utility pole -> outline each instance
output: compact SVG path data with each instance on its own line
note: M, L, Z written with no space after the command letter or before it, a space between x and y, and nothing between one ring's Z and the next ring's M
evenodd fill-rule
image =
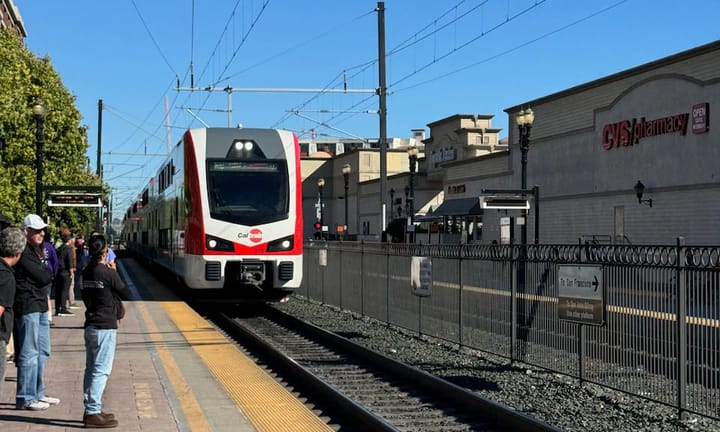
M97 156L96 173L98 177L102 180L101 161L101 148L102 126L103 99L100 99L98 103L98 128L97 141L98 145Z
M103 176L101 159L102 137L102 123L103 101L101 98L98 103L98 127L97 142L98 146L97 153L97 158L96 173L100 181L100 187L103 188ZM102 211L102 207L97 209L96 218L96 228L99 232L101 228Z
M384 2L377 2L378 20L378 41L379 75L379 86L377 90L379 98L379 111L380 169L380 196L381 206L380 210L381 220L381 233L386 232L387 226L386 216L387 174L387 163L386 159L387 151L387 121L386 82L385 43Z

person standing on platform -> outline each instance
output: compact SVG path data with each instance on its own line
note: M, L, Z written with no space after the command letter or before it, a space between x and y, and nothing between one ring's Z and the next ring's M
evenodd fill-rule
M60 317L67 316L75 316L67 307L69 292L75 269L74 258L74 248L71 244L72 236L66 228L61 235L62 245L58 250L58 270L55 279L54 288L55 286L55 315Z
M16 284L16 292L13 307L16 344L15 356L17 368L16 409L45 410L51 405L59 404L60 400L46 395L43 379L44 369L51 352L50 335L48 316L48 287L52 280L52 272L46 263L43 245L44 229L48 226L39 215L28 214L22 224L27 242L20 259L14 268Z
M51 300L54 281L58 271L59 261L55 246L53 245L47 224L44 230L44 237L42 247L43 247L45 262L52 272L52 279L50 284L46 287L48 306L48 320L51 326L53 325L52 310L52 305Z
M74 281L75 287L75 292L79 293L82 287L82 272L87 261L86 256L87 252L85 243L84 239L82 235L78 235L75 240L76 260L76 269Z
M88 238L88 248L90 259L83 273L82 299L86 307L85 318L85 332L86 364L83 383L84 404L85 408L83 421L86 428L107 428L116 427L118 423L113 414L102 412L102 397L112 368L117 338L118 321L124 314L122 300L129 300L131 293L119 277L118 273L110 268L106 263L108 251L106 240L101 234Z
M67 300L68 304L67 309L79 309L79 307L75 301L76 281L79 277L78 272L79 274L78 260L76 244L76 240L72 234L68 229L67 231L71 238L69 244L68 244L72 251L73 265L74 270L73 274L68 292L68 298Z
M116 270L116 255L114 251L110 248L108 246L108 254L105 261L105 264L109 267L115 270ZM94 231L91 233L91 237L101 235L98 231Z
M0 231L0 353L5 354L13 329L13 306L16 288L14 273L12 268L19 260L27 242L24 233L18 228L7 227ZM2 389L5 377L7 362L4 357L0 361L0 395L2 395Z

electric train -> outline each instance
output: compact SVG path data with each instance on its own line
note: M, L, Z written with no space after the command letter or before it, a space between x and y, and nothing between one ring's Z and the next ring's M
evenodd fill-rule
M290 131L270 129L234 128L201 128L188 130L136 201L125 213L122 237L129 251L163 267L178 277L197 300L246 301L279 301L300 287L303 267L302 207L300 157L297 137Z

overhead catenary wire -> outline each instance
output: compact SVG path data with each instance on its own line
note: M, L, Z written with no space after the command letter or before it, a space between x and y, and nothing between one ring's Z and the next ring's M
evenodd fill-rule
M237 12L237 8L238 8L242 0L237 0L230 14L229 15L224 27L205 65L199 76L200 81L204 77L205 73L210 65L213 59L217 53L217 51L224 38L231 23ZM195 85L194 81L191 81L191 87L194 87ZM193 10L193 17L194 15L194 8Z
M453 74L488 62L508 53L515 51L535 41L560 31L577 23L572 23L534 39L479 61L475 61L454 71L436 76L419 83L414 83L409 82L411 78L427 74L427 70L432 66L440 63L453 54L461 52L482 38L484 34L494 31L512 21L515 15L511 15L508 1L508 10L504 20L494 23L488 23L492 26L487 28L485 23L479 28L479 32L475 36L460 42L447 51L437 53L434 59L410 74L403 75L388 86L391 94L407 91L420 85L445 78ZM462 0L446 11L437 19L413 34L388 52L387 58L406 51L409 46L418 44L423 37L425 41L430 37L427 33L434 34L447 30L449 25L444 20L461 5L468 3ZM324 119L324 123L339 122L344 122L351 118L361 114L351 111L364 104L372 104L372 97L353 102L347 110L342 107L333 111L333 116L328 119ZM341 86L357 77L362 73L362 69L372 67L378 60L372 60L363 64L343 69L349 72L345 81L339 78L340 74L331 82L330 86ZM221 73L220 79L227 79L238 75L253 68L269 62L275 58L271 56L232 75ZM321 92L315 95L307 101L301 104L295 105L295 109L299 110L325 95ZM286 113L272 127L276 127L287 121L294 114ZM457 20L468 15L468 11L462 11L452 18ZM470 6L476 9L488 1L483 1ZM545 2L545 0L534 2L534 7ZM208 93L202 105L205 106L210 96ZM226 65L225 71L229 70L227 65L232 65L232 58ZM288 52L296 47L291 47L281 52ZM434 23L432 27L433 33L426 30ZM400 88L400 84L410 84L406 87ZM577 21L583 21L592 17L589 16ZM177 113L175 119L183 113ZM193 108L198 111L204 108ZM299 47L304 44L301 43L295 46ZM282 53L275 56L281 57ZM613 7L622 2L618 2ZM238 48L242 45L242 41Z
M439 57L435 56L434 55L432 60L414 71L397 80L389 86L389 88L400 83L426 69L434 65L440 61L456 53L465 48L494 31L502 27L546 2L548 0L537 0L535 3L522 10L514 15L509 17L504 21L498 23L487 31L483 31L478 35L466 41L459 46L447 51Z
M336 34L341 29L346 28L349 24L362 19L374 13L374 9L368 12L355 17L348 21L345 21L319 34L291 46L248 66L233 74L227 76L218 82L223 82L256 68L273 60L286 56L293 51L325 36ZM364 66L365 64L352 67L345 70L351 70L355 68ZM372 64L377 63L374 61L369 62Z
M162 50L156 40L149 28L146 22L135 1L136 0L130 0L139 18L150 38L162 58L166 64L174 74L174 75L178 75L173 67L170 63Z
M217 84L222 81L222 75L225 73L232 63L240 50L247 40L262 16L271 0L264 0L260 10L257 15L252 22L249 29L247 31L243 36L239 44L233 52L230 58L223 69L219 74L218 78L212 83L213 86Z
M509 9L508 9L505 20L497 23L492 27L487 30L482 29L481 33L470 39L465 41L460 45L438 56L434 56L433 60L388 85L388 94L393 94L423 85L471 68L503 56L545 38L569 28L610 10L628 1L622 0L600 10L591 13L581 18L514 47L504 51L498 54L455 70L421 82L411 86L392 90L399 84L420 73L444 59L466 48L483 37L511 22L515 19L546 2L548 0L537 0L531 5L511 16ZM327 123L333 121L337 116L332 117L324 122ZM452 22L469 15L464 13ZM483 0L480 5L473 7L473 10L480 6L488 2ZM401 50L395 49L392 53L397 54ZM349 114L352 109L342 110ZM354 104L352 108L356 107L360 104ZM430 34L435 34L439 29ZM415 36L422 32L416 32ZM403 42L399 46L404 47ZM448 25L443 25L444 29Z
M436 23L457 9L462 4L467 0L462 0L432 20L420 30L404 40L394 48L389 51L386 55L387 58L400 52L439 32L453 23L455 23L469 16L471 12L486 4L489 0L484 0L459 16L456 15L451 21L437 29ZM378 60L374 59L346 69L347 70L356 70L350 77L351 80L376 65ZM318 98L322 93L318 94L289 111L298 110L306 106L312 101ZM426 29L433 27L433 31L419 38L418 38ZM274 123L273 127L276 127L283 122L287 118L287 114L283 119ZM342 84L346 85L347 81L347 76ZM367 98L357 103L362 104ZM334 115L329 121L338 117ZM353 110L347 110L348 113Z
M621 0L613 4L584 16L570 23L554 29L539 36L531 39L478 61L472 63L423 81L401 88L395 90L391 93L397 93L421 86L445 78L488 62L496 59L528 46L541 40L565 30L613 9L628 1L629 0ZM393 84L389 87L393 87L411 76L407 76Z

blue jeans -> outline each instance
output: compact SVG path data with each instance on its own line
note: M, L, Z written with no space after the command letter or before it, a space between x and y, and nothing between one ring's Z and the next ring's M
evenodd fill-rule
M15 317L16 335L18 339L16 356L17 368L16 408L21 408L31 402L44 397L45 386L43 380L44 369L51 352L50 339L50 330L47 312L34 312Z
M117 338L117 329L98 329L92 326L87 326L84 333L86 352L86 364L83 385L85 415L96 414L102 412L102 398L106 385L108 379L112 369Z
M7 363L6 358L7 347L6 341L0 339L0 397L2 396L2 392L3 384L5 379Z

